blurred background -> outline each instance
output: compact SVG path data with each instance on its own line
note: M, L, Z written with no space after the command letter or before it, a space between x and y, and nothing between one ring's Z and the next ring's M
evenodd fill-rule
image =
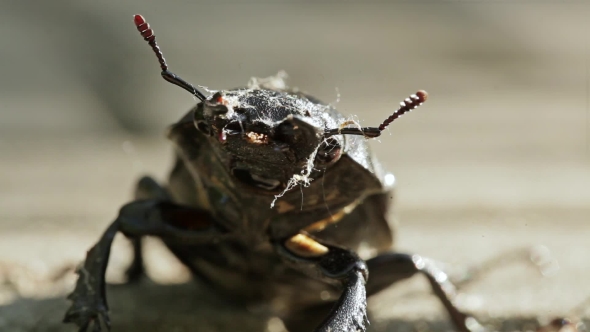
M78 263L132 192L135 180L146 172L164 181L172 160L171 146L164 136L166 126L178 120L196 102L188 93L161 80L156 58L136 31L131 16L141 12L150 23L172 71L192 83L220 90L243 85L253 76L266 77L284 69L290 76L288 83L335 105L367 126L378 125L405 97L421 88L430 92L429 101L421 108L392 125L381 138L370 143L386 168L397 176L396 217L400 225L395 246L401 250L420 253L459 266L475 266L517 248L542 245L541 253L551 253L553 269L544 277L523 263L501 264L480 281L467 287L463 305L478 315L522 323L526 317L583 316L590 308L572 309L590 295L590 96L590 3L586 1L421 1L410 2L296 1L20 1L0 0L0 253L0 331L70 331L57 324L67 305L62 296L75 279L70 276L58 286L46 280L65 264ZM382 293L369 303L375 313L374 330L393 331L401 328L420 329L422 325L446 319L438 303L429 296L425 282L419 278ZM150 274L159 283L183 282L187 273L152 240ZM118 239L108 279L117 282L129 257L127 242ZM520 325L501 329L525 329Z

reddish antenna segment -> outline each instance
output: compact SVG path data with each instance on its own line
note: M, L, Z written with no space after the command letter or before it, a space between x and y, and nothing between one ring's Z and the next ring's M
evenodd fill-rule
M329 137L335 135L345 134L354 135L362 135L369 138L379 137L384 129L392 122L404 114L416 108L428 99L428 95L426 91L420 90L403 101L402 101L399 108L391 115L386 119L383 122L379 127L349 128L344 128L332 129L325 131L324 137Z
M167 81L183 88L195 96L202 101L207 97L192 85L168 70L168 66L162 52L156 42L156 36L145 19L142 15L136 14L134 17L134 23L137 29L151 47L157 57L162 70L161 75Z
M392 122L404 114L416 108L428 99L428 95L426 91L420 90L414 94L407 98L402 102L400 104L400 108L389 117L378 127L381 132Z

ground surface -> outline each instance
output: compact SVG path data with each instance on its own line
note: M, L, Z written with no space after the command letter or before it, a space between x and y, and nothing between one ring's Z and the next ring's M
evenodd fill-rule
M48 281L67 263L77 263L113 217L118 205L128 197L134 176L142 173L132 167L133 162L154 160L154 171L168 163L169 152L164 140L154 139L127 140L123 137L87 138L74 141L53 139L5 144L3 167L13 170L11 176L2 178L4 183L21 184L12 188L12 195L3 196L4 223L0 227L0 258L3 282L0 288L0 331L69 331L58 323L68 304L63 297L75 279L71 273L57 282ZM401 222L396 244L400 250L419 253L450 263L455 269L476 266L490 259L517 249L543 245L550 249L550 256L541 247L536 252L552 259L544 271L548 276L543 276L524 259L512 264L509 260L495 266L481 279L464 288L461 304L483 320L501 326L503 330L524 329L535 326L537 317L544 319L568 314L590 294L587 280L590 269L588 239L590 235L589 209L567 207L535 208L462 207L458 204L449 208L433 205L423 208L398 208L396 215ZM155 280L132 288L112 287L109 293L115 331L143 331L148 327L161 331L206 331L246 329L260 327L257 316L232 307L193 284L181 284L189 278L186 272L155 239L147 244L150 276ZM438 303L429 293L425 282L418 277L382 293L371 300L373 330L380 331L420 330L426 326L437 330L451 329ZM122 280L122 271L129 259L128 243L120 238L116 243L109 270L109 278L114 283ZM494 189L501 181L501 175L490 174L479 184ZM412 168L411 172L429 174L429 166L400 163L400 169ZM429 191L427 182L413 189L416 193ZM532 170L514 168L510 170L525 175ZM468 184L455 184L455 190L461 193ZM412 205L412 190L407 191L406 203ZM24 194L43 199L18 200ZM9 161L24 159L29 161L19 166ZM452 186L454 181L449 179L437 185ZM587 305L574 313L580 315L586 314ZM83 195L75 188L93 188ZM86 147L92 140L94 148L90 155ZM467 202L470 195L456 194ZM128 156L132 140L135 152ZM121 169L118 173L106 172L111 168ZM33 144L38 153L30 154ZM59 168L64 158L69 161Z
M164 126L181 117L195 102L189 95L159 79L157 62L132 25L132 14L143 13L152 24L173 71L189 81L218 89L244 85L251 76L268 76L284 68L290 75L289 83L332 103L340 92L339 109L368 126L380 123L406 96L421 88L431 93L427 105L395 122L372 146L386 168L395 173L398 186L395 215L399 223L396 248L429 256L461 269L522 248L543 245L536 254L551 253L545 277L525 263L500 263L480 280L464 287L461 305L497 330L533 330L537 320L564 315L588 316L589 304L575 308L590 295L590 53L590 3L586 1L452 1L319 3L251 1L66 1L37 2L33 11L28 1L0 1L1 43L0 90L0 331L73 331L59 323L69 303L63 299L75 281L72 273L57 281L49 281L64 265L78 263L114 216L119 206L130 198L135 179L147 172L164 181L171 162L171 150L162 134ZM150 277L154 280L133 288L112 286L109 293L115 331L243 331L267 328L270 332L281 331L279 322L262 323L254 313L240 311L193 284L186 284L189 276L155 240L147 245ZM383 292L370 301L373 331L446 331L452 328L421 278L417 278ZM130 254L125 239L117 239L108 274L111 283L120 282Z

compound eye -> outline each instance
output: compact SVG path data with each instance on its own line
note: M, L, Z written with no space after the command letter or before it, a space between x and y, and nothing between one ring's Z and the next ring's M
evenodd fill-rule
M341 155L341 148L340 144L336 138L330 137L323 142L319 148L316 157L316 163L320 166L326 166L330 164L334 163L340 159Z
M207 122L203 120L196 120L195 123L198 130L207 135L211 135L211 128Z

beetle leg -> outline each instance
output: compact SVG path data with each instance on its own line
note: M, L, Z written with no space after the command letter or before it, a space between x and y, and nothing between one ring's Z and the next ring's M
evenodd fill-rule
M138 182L135 189L134 198L136 200L151 199L160 199L164 201L171 201L169 193L156 181L152 177L144 176ZM145 270L143 261L142 242L142 237L138 236L128 237L132 244L133 252L133 259L131 264L126 271L127 281L129 283L135 283L140 281L145 274Z
M557 264L556 260L552 255L551 251L546 246L535 246L529 247L512 249L497 255L476 266L473 266L463 270L462 273L455 273L455 276L451 276L452 282L460 288L479 281L494 270L513 264L521 265L527 268L535 269L541 275L545 275L551 273L556 268ZM450 272L453 272L451 268Z
M335 284L344 288L343 292L326 319L316 328L315 332L344 331L365 331L365 325L368 321L366 315L366 293L365 286L368 276L366 263L353 252L339 247L319 242L315 239L302 233L277 243L277 253L294 268L300 271L325 280L329 283Z
M412 255L397 253L387 253L378 256L367 261L368 268L371 273L371 278L367 284L367 294L370 296L380 291L401 280L406 279L418 273L423 274L428 280L434 293L440 300L444 306L458 330L465 332L470 332L479 329L480 325L473 318L459 310L453 302L457 294L455 286L449 280L447 274L440 269L435 262L431 260L418 255Z
M73 322L79 327L79 331L85 331L93 324L93 331L100 331L102 324L110 329L105 287L105 274L109 257L111 245L116 234L121 232L129 237L137 237L149 235L156 236L169 240L193 243L208 243L224 235L223 230L215 224L209 214L204 211L154 199L135 201L127 204L120 209L119 215L103 234L99 241L88 251L86 259L82 266L78 268L79 277L74 290L67 298L74 301L64 317L64 322Z
M318 332L345 331L365 331L365 325L368 321L366 314L366 294L365 285L366 281L364 272L356 269L347 273L344 291L338 301L333 308L330 314L316 330Z
M131 284L135 284L139 282L145 275L145 271L143 255L142 248L142 237L134 237L129 239L131 241L133 252L133 258L131 263L125 272L125 274L127 277L127 283Z

